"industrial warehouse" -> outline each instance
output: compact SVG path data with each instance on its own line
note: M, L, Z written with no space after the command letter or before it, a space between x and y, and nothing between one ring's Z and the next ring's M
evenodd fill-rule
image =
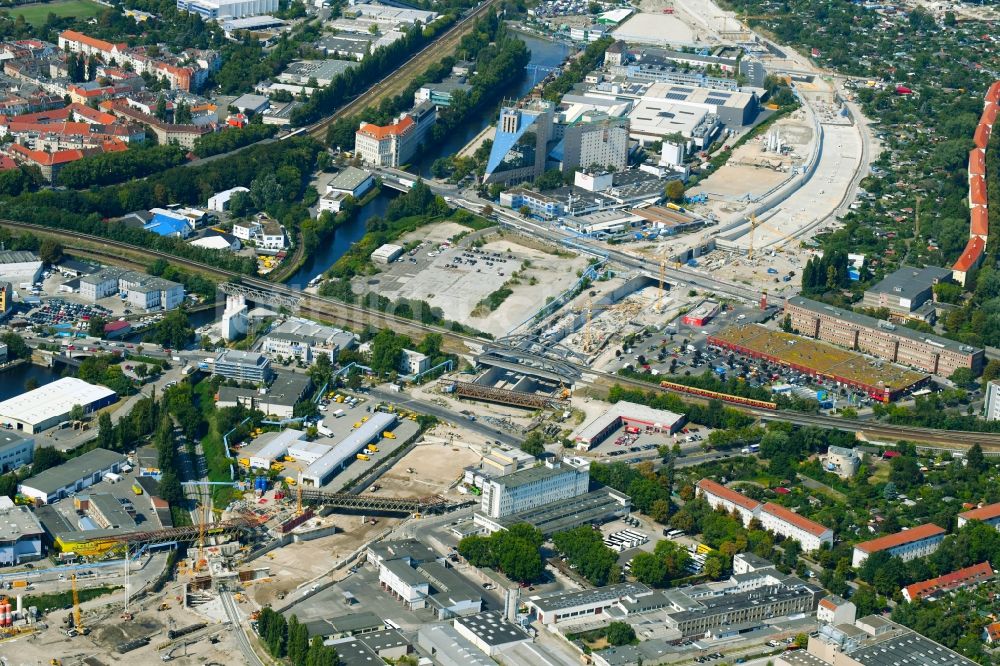
M927 383L930 376L899 367L886 362L867 358L863 355L783 332L772 331L755 324L733 326L708 337L708 344L734 351L755 358L759 358L791 368L821 379L827 379L862 390L874 399L884 402L895 400Z
M82 380L70 377L66 377L53 382L0 403L0 423L15 430L31 434L38 433L68 420L74 406L81 406L85 413L90 413L117 401L117 396L115 392L103 386L90 384Z

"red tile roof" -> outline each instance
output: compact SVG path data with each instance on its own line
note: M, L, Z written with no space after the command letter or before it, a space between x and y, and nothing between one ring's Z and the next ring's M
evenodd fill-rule
M958 514L962 518L966 520L977 520L984 521L1000 517L1000 503L995 503L980 507Z
M996 104L1000 103L1000 81L996 81L989 88L985 98L987 103L992 103Z
M970 213L971 217L970 230L970 236L981 236L986 237L988 234L988 224L989 220L988 209L982 206L976 206L971 209Z
M985 152L979 148L975 148L970 151L968 172L970 175L985 175Z
M827 598L822 598L819 603L820 606L832 611L836 611L838 607L834 602Z
M1000 622L994 622L985 627L989 642L995 642L1000 640Z
M985 241L978 236L971 237L961 255L952 267L954 271L967 272L977 266L981 260L985 249Z
M703 479L698 482L697 486L704 492L721 498L737 505L745 509L752 511L761 506L761 503L745 496L718 483L709 479Z
M971 205L987 205L987 190L984 176L974 175L969 178L969 197Z
M855 545L855 548L869 554L893 548L905 544L911 543L932 537L945 534L946 530L934 524L925 524L914 528L878 538Z
M990 130L989 126L983 123L978 124L974 134L974 142L977 147L986 150L990 136Z
M127 48L127 44L122 42L120 43L113 43L98 39L76 31L66 30L59 34L59 37L67 40L84 44L92 48L105 52L110 52L116 48L121 51Z
M999 107L995 104L987 104L981 116L980 123L992 127L995 123L997 116Z
M400 121L386 126L380 126L369 123L363 123L357 131L357 133L364 134L378 140L382 140L393 135L399 135L403 133L415 124L413 120L409 115L405 115Z
M938 592L946 592L970 585L975 585L993 577L993 571L989 562L987 561L946 574L933 579L912 584L904 588L904 597L911 601L924 598Z
M830 531L830 529L814 521L808 519L780 505L769 502L763 506L763 511L779 519L816 536L821 536Z

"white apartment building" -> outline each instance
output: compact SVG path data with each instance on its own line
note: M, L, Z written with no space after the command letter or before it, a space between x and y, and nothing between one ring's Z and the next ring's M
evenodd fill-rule
M176 6L178 10L198 14L206 19L239 18L272 14L279 10L279 0L177 0Z
M858 544L853 548L852 567L860 567L869 556L877 552L887 551L891 556L899 557L904 561L909 561L921 557L925 557L935 552L943 541L947 531L936 525L928 523L903 531Z
M261 351L265 354L296 358L308 363L312 362L318 354L326 354L335 362L340 351L353 345L355 341L355 334L304 319L292 317L274 327L264 336Z
M234 222L232 232L235 237L243 241L253 242L257 249L277 252L287 247L287 238L285 230L281 224L264 214L259 214L252 220Z
M987 388L984 409L984 418L988 421L1000 420L1000 380L993 380L987 383Z
M753 519L760 517L761 503L751 499L716 482L709 479L701 479L697 485L697 494L705 498L709 505L714 509L722 508L727 512L737 511L743 521L744 526L748 526Z
M399 367L399 371L411 375L424 372L430 368L431 358L426 355L416 351L408 349L403 349L400 359Z
M805 552L811 552L820 548L823 543L833 546L833 530L808 519L784 507L774 503L767 503L760 510L759 519L764 529L785 537L798 541Z
M589 467L583 466L578 468L567 464L548 462L500 477L488 480L484 486L481 501L481 511L491 518L501 518L528 510L553 502L579 496L587 493L589 489Z

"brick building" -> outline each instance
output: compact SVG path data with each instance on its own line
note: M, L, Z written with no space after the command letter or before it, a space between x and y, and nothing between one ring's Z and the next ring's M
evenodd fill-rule
M790 318L792 328L803 335L816 338L844 347L873 355L886 360L910 366L934 374L947 377L960 367L969 368L978 375L982 368L984 360L984 350L934 335L928 334L798 296L786 300L785 312Z

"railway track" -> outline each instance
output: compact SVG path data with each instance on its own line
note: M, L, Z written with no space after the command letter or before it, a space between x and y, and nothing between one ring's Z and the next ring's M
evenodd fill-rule
M399 93L395 89L402 81L403 87L430 66L452 52L464 35L470 32L476 20L492 8L500 0L487 0L468 15L457 22L443 34L412 56L405 63L326 118L308 127L306 131L310 136L320 141L325 141L327 129L337 120L357 113L370 106L376 105L385 96Z
M300 298L300 310L326 320L358 326L368 325L390 327L399 332L440 333L453 350L479 348L485 340L476 337L331 299L290 289L286 286L247 276L184 258L86 234L0 219L0 226L36 233L56 236L65 243L74 240L87 243L88 253L111 264L122 262L122 255L115 249L131 254L141 254L151 259L162 258L176 265L223 280L238 281L248 286ZM1000 433L986 433L946 430L878 423L814 414L756 409L737 405L726 405L764 420L783 420L797 425L823 427L864 434L869 439L890 442L905 440L943 445L953 448L966 448L977 443L985 448L1000 450ZM666 391L657 385L595 370L579 364L583 377L594 377L581 382L605 388L615 384L650 391ZM703 403L708 401L685 393L677 393L686 399ZM101 249L92 249L95 244Z

